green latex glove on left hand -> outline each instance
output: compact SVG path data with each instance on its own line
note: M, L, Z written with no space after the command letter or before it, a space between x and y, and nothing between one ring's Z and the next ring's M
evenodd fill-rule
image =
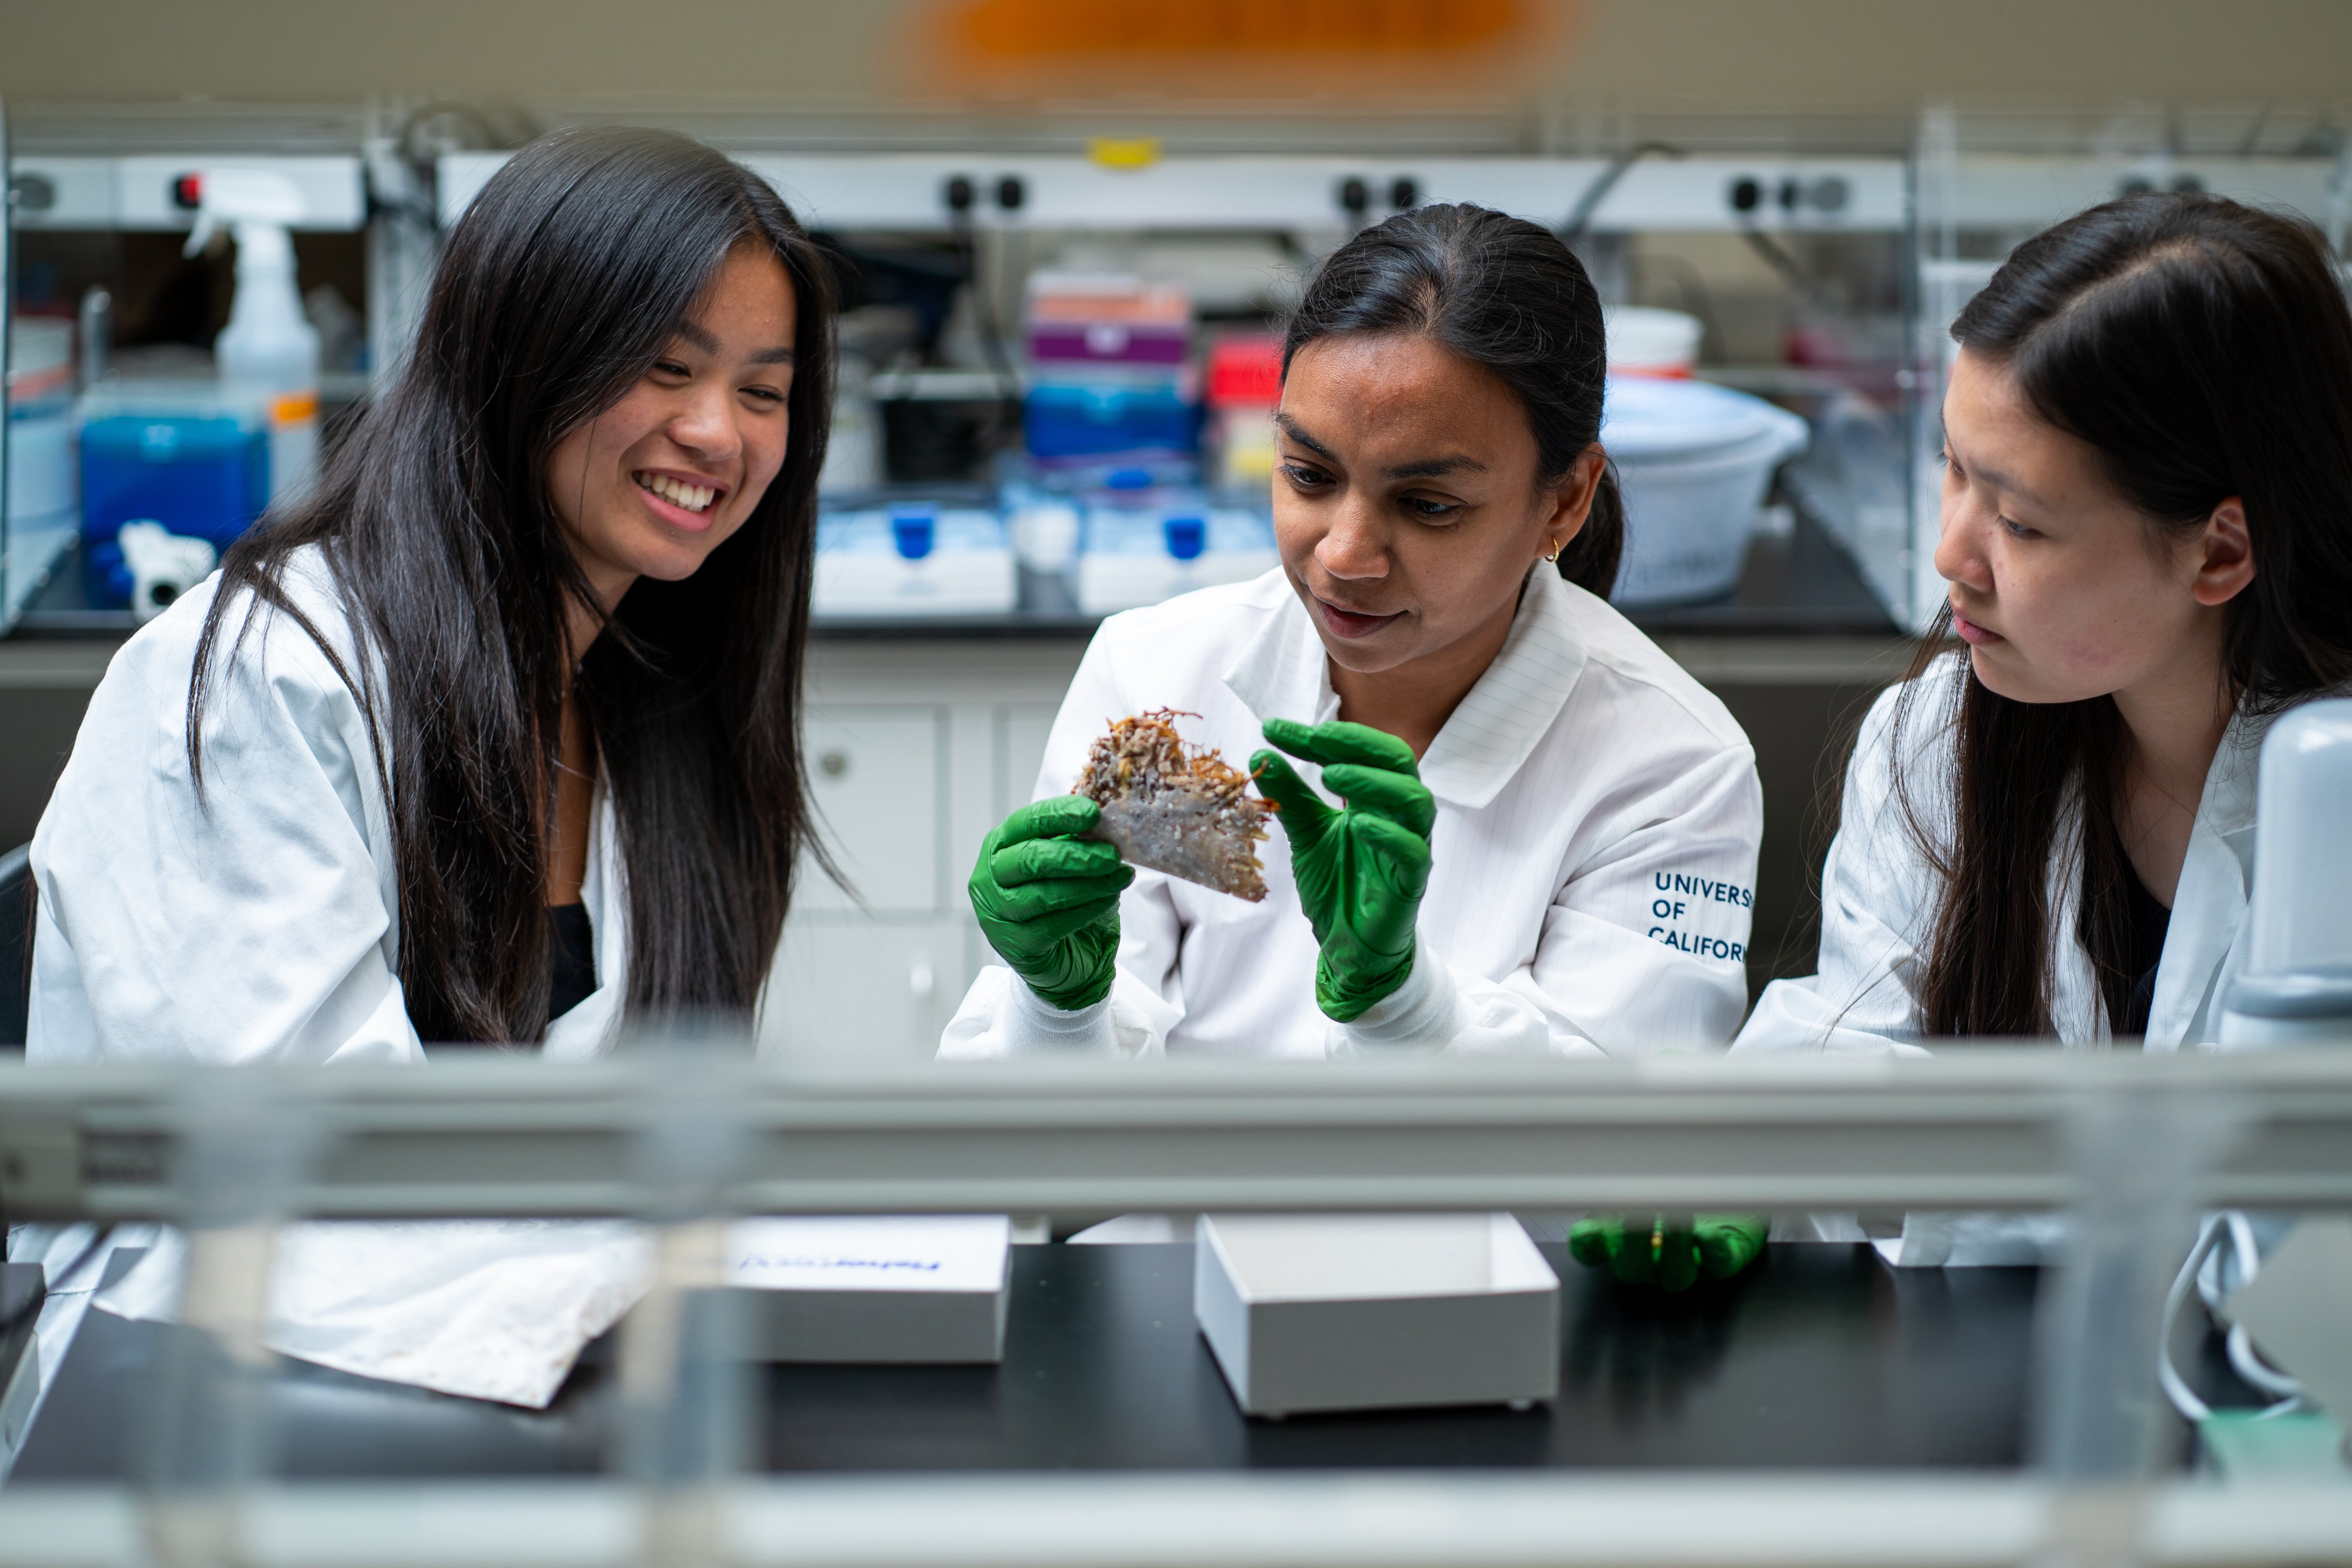
M1590 1268L1608 1268L1622 1282L1652 1284L1671 1293L1685 1289L1702 1275L1721 1279L1741 1272L1764 1249L1769 1223L1759 1216L1723 1215L1658 1215L1646 1216L1591 1215L1579 1221L1570 1229L1570 1248L1577 1262Z
M1429 837L1435 817L1433 798L1420 780L1412 751L1402 740L1362 725L1338 721L1312 727L1278 718L1265 724L1265 738L1281 751L1321 766L1323 783L1348 804L1335 811L1280 756L1262 750L1250 759L1261 794L1278 806L1302 905L1321 948L1317 969L1317 1000L1327 1016L1345 1024L1396 991L1410 973L1415 952L1415 923L1432 864Z

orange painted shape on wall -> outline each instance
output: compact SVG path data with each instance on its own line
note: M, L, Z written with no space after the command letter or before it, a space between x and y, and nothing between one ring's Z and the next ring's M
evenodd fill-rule
M1138 92L1202 98L1331 96L1393 100L1398 91L1490 100L1494 92L1559 70L1583 27L1588 0L932 0L899 57L920 88L989 96L1119 99Z
M1268 54L1428 55L1493 45L1528 30L1528 6L1516 0L970 0L956 7L951 25L961 44L981 57L1009 60L1072 56L1259 55Z

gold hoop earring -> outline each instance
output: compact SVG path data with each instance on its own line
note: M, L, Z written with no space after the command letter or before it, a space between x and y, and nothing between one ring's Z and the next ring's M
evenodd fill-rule
M1556 563L1559 557L1561 547L1559 542L1555 539L1551 542L1551 551L1542 559L1549 563Z

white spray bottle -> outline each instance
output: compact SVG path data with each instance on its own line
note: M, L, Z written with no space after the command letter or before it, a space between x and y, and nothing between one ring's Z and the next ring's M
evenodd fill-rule
M199 173L199 212L186 253L195 255L222 224L231 225L236 244L236 282L231 318L214 345L219 377L224 386L259 395L268 403L270 433L270 501L274 507L307 490L317 473L319 426L319 337L302 312L289 226L304 216L300 192L284 174L259 169L212 169Z

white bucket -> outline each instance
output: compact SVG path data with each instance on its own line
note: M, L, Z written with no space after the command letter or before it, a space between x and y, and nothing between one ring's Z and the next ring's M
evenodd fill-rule
M1737 585L1757 513L1776 468L1807 444L1808 428L1803 419L1759 398L1703 383L1612 377L1600 438L1617 466L1626 513L1626 544L1612 602L1625 608L1698 602L1726 595Z
M1696 364L1703 329L1699 319L1680 311L1621 305L1604 310L1606 356L1611 374L1689 378Z

